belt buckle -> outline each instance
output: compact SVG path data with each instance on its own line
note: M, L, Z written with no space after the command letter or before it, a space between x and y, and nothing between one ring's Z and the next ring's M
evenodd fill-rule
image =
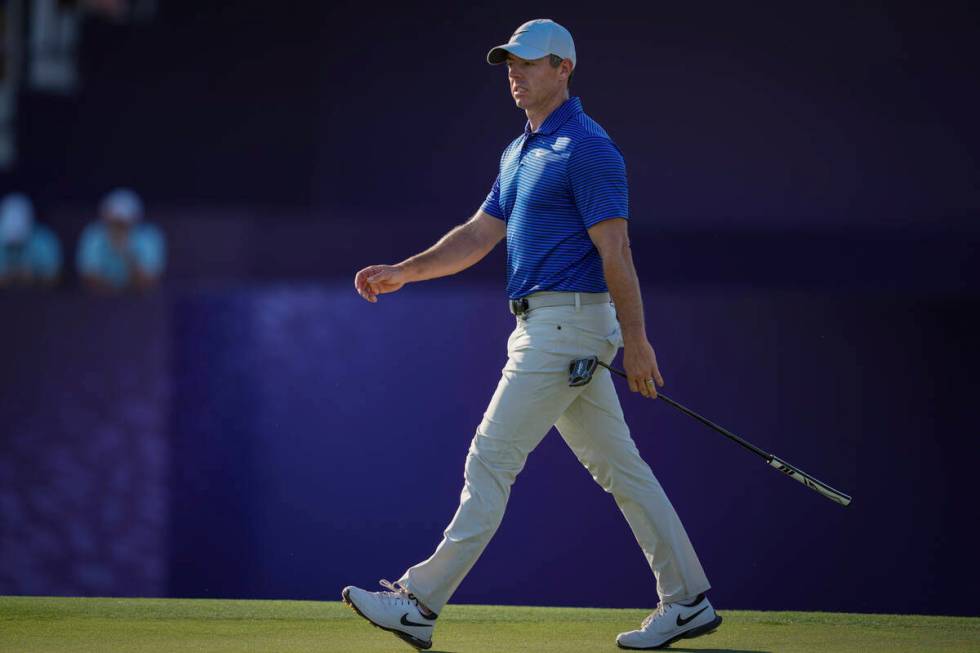
M509 307L512 314L518 317L524 316L529 311L529 303L526 297L514 300L509 300Z

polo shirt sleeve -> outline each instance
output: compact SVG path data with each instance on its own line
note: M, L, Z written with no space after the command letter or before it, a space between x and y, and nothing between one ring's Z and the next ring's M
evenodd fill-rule
M106 245L103 230L97 223L92 223L84 229L79 239L76 256L76 263L78 271L81 276L89 276L102 277L102 265L103 255Z
M54 232L45 227L40 227L32 240L32 264L36 275L46 280L53 280L57 278L60 272L62 264L62 256L60 242Z
M626 176L625 162L618 148L609 139L600 137L591 137L576 143L570 155L567 169L569 182L576 206L587 229L606 219L617 218L628 218L628 188Z
M500 184L499 173L487 197L481 206L480 210L490 215L499 219L504 219L504 214L499 205Z
M138 227L134 235L133 246L140 267L144 273L157 278L163 273L166 259L166 240L161 230L151 224L143 224Z

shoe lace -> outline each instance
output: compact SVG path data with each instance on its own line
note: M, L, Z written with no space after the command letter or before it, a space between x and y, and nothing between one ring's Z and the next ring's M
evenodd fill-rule
M661 602L654 611L649 614L643 621L641 627L644 628L657 618L665 614L668 605Z
M418 607L418 599L402 585L398 583L392 583L385 579L380 579L379 584L388 591L378 593L383 600L390 602L411 603Z

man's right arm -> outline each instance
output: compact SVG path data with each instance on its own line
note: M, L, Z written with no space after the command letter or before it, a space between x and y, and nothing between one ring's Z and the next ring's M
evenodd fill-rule
M406 283L431 279L455 274L473 265L485 257L505 237L506 229L504 221L479 209L471 219L451 230L430 248L395 265L373 265L360 270L355 277L355 288L364 299L373 303L377 301L377 295L397 291Z

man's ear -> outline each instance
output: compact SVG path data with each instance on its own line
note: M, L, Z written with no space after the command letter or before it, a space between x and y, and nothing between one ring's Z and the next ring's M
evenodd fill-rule
M561 62L561 71L564 73L563 78L567 79L571 74L573 68L570 60L566 59Z

